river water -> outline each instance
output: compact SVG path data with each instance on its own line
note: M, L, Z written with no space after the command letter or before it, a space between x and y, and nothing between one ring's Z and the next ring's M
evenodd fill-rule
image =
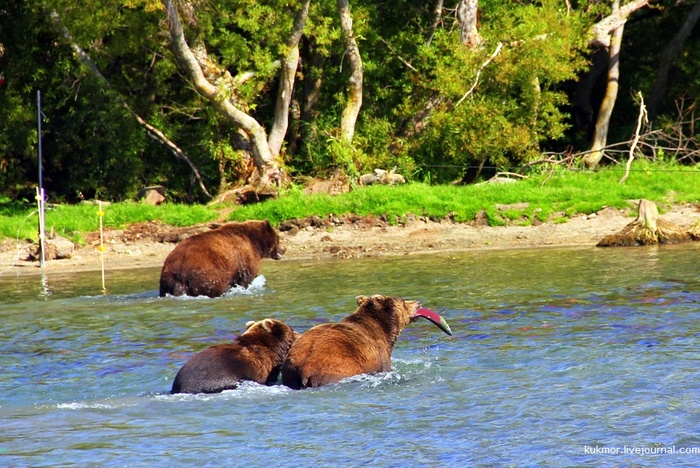
M17 276L5 271L0 279L0 465L5 466L382 466L700 466L700 244L679 246L620 249L581 248L491 251L348 260L262 262L262 274L247 291L235 291L219 299L157 297L159 269L107 271L104 294L99 272L48 276ZM338 320L355 310L355 296L381 293L419 300L445 317L455 334L449 337L424 319L406 327L396 345L391 373L353 378L320 389L293 391L279 385L268 387L252 384L217 395L169 395L175 373L192 354L212 344L226 342L242 331L247 321L270 317L284 320L300 332L322 322Z

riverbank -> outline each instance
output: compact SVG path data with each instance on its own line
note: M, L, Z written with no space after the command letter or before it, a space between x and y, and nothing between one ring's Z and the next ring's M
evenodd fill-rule
M635 219L636 204L625 210L605 208L591 215L574 217L563 223L544 223L528 226L487 226L484 222L456 223L449 220L436 221L423 218L413 218L400 225L390 225L385 219L370 217L351 217L328 219L312 219L285 223L280 228L280 237L287 250L282 260L348 258L418 254L422 253L484 249L541 248L564 246L594 246L606 235L616 233ZM67 273L102 269L103 262L105 270L159 267L178 241L194 233L209 229L211 224L178 229L155 222L137 224L122 230L107 230L103 235L104 253L99 250L99 232L86 235L87 245L76 248L70 259L47 260L43 273ZM5 240L0 246L0 275L42 274L39 262L25 260L34 246L25 242ZM700 205L688 204L671 207L661 215L662 219L687 228L700 222Z

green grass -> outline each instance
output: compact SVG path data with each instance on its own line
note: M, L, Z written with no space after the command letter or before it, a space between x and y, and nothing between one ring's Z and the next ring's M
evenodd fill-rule
M349 193L334 196L323 194L306 195L298 186L288 190L277 199L253 205L238 207L166 204L157 207L133 202L116 203L104 207L104 226L109 227L123 227L131 223L156 220L177 226L188 226L218 219L220 209L233 208L227 219L233 221L252 219L268 219L275 225L288 219L347 214L387 216L390 222L396 222L408 214L439 219L449 216L459 222L469 222L482 211L491 225L530 224L536 219L560 223L573 216L595 212L606 206L618 208L630 207L630 201L645 198L655 202L662 213L666 207L676 203L700 203L700 167L653 165L640 161L633 164L633 170L625 184L618 183L625 171L618 166L593 172L560 170L551 175L540 175L509 184L488 184L465 186L429 186L418 182L399 186L371 186L356 189ZM72 239L80 239L80 233L99 230L98 205L60 205L46 212L46 227ZM38 222L35 207L0 200L0 237L36 239ZM505 208L500 205L517 205Z
M219 213L214 209L199 205L166 204L157 206L131 202L123 202L103 206L103 226L120 228L132 223L159 220L174 226L189 226L218 219ZM81 233L100 230L100 206L88 204L80 205L59 205L47 207L45 225L47 230L52 228L58 234L79 242ZM38 240L38 207L17 203L0 203L0 238L5 237L16 239Z
M300 190L293 190L278 199L255 205L240 207L231 213L228 220L269 219L274 225L287 219L316 215L322 217L332 214L387 215L390 220L411 213L415 215L441 219L449 214L458 222L472 221L479 212L484 211L489 222L494 225L510 223L519 220L526 224L536 217L541 221L563 222L566 217L595 212L606 206L621 208L629 207L629 201L644 198L656 202L661 211L669 204L700 201L700 172L699 168L654 166L640 163L625 184L618 183L625 171L615 168L595 172L559 171L552 176L541 175L510 184L487 184L467 186L429 186L418 182L399 186L370 186L339 195L304 195ZM496 205L510 205L527 204L526 208L499 210Z

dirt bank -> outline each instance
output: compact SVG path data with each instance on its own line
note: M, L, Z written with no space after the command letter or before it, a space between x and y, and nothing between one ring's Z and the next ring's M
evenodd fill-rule
M401 225L392 225L380 218L351 216L342 218L310 219L284 223L280 228L282 241L287 248L285 259L317 259L399 255L444 251L460 251L477 249L532 248L560 246L594 246L604 236L619 231L636 217L636 204L625 210L606 208L592 215L575 217L564 223L543 223L536 226L516 226L490 227L478 222L466 223L455 223L449 220L434 221L422 218L414 218ZM86 237L88 245L76 248L70 259L51 260L46 262L45 273L62 273L100 269L103 261L106 269L159 267L178 241L196 232L208 229L209 225L178 229L155 222L137 224L123 230L107 230L104 235L105 254L99 252L99 233L91 233ZM20 241L4 241L0 246L0 275L17 274L40 274L39 261L24 261L33 245ZM660 217L684 228L700 222L700 204L672 206Z

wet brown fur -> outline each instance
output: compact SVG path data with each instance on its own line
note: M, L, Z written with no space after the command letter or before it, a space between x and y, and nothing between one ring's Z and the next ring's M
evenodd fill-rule
M296 389L319 386L337 382L347 377L364 373L386 372L391 370L391 357L395 343L404 327L415 320L413 314L421 305L416 301L405 301L401 298L376 295L371 297L357 296L358 310L337 323L318 325L305 332L293 345L282 366L282 381L284 385Z
M171 393L218 393L224 390L235 389L241 381L250 381L270 385L278 381L280 367L290 347L299 334L286 324L277 320L267 319L257 322L249 322L246 331L231 343L212 346L196 354L187 361L179 371L173 383Z
M277 231L266 221L247 221L240 223L229 223L215 229L195 235L181 242L166 258L161 273L159 295L164 296L170 294L176 296L184 295L217 297L222 295L231 287L237 285L247 287L258 274L261 258L280 259L285 250L280 244Z

